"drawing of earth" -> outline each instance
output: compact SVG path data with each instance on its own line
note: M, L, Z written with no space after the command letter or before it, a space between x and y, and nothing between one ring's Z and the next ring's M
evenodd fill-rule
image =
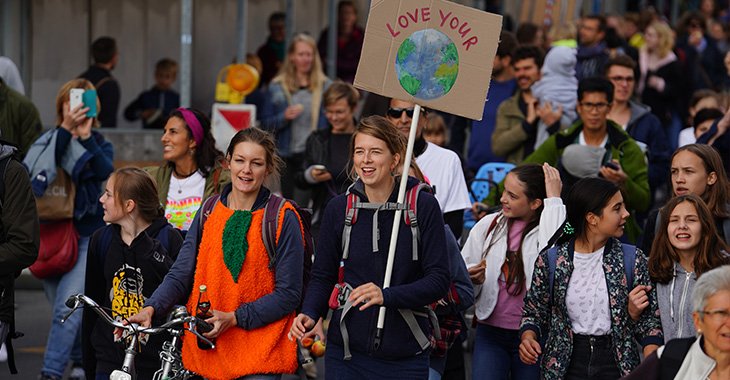
M450 38L441 32L434 29L424 29L415 32L403 41L398 50L395 64L397 77L403 89L416 98L423 100L432 100L440 98L450 91L456 80L458 74L459 62L458 52L454 43Z

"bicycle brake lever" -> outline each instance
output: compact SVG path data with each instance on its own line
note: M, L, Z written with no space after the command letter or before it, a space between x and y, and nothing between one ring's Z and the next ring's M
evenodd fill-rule
M189 324L189 328L188 330L206 343L211 346L211 349L215 349L215 344L211 341L198 332L195 327L196 327L196 321L191 321ZM211 326L211 325L206 322L207 326ZM199 321L197 322L201 322L203 321Z
M72 309L65 317L61 319L61 323L65 323L65 322L71 315L73 313L78 309L78 306L75 305Z

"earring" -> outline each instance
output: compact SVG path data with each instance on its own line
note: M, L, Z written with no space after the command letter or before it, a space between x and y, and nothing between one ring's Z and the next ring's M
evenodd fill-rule
M190 149L188 152L189 157L190 156L194 156L194 149Z
M390 174L390 175L394 177L395 175L395 173L393 169Z

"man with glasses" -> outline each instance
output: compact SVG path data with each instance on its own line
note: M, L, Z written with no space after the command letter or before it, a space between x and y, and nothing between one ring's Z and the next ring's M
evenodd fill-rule
M646 162L644 153L634 140L617 124L607 118L613 104L614 86L608 79L597 77L580 80L578 87L577 113L581 118L568 129L557 133L548 138L538 149L524 160L525 163L547 163L559 169L563 184L562 195L564 199L574 183L582 178L600 176L622 185L625 190L627 206L631 214L626 224L623 240L635 244L641 232L633 214L648 210L651 201ZM495 204L504 187L502 181L497 190L491 192L485 203Z
M502 102L498 109L495 129L492 135L492 152L498 156L506 156L506 162L517 164L521 163L527 155L533 152L536 141L539 121L542 119L548 127L547 129L550 134L557 132L560 128L561 111L555 111L550 107L539 107L537 98L532 95L531 86L540 79L544 56L543 50L535 46L519 46L512 55L512 65L518 90L513 96Z
M654 195L658 188L665 184L669 169L671 151L662 125L658 118L651 113L650 107L640 103L630 100L636 83L635 78L636 61L623 54L609 60L604 67L604 76L611 81L614 86L614 96L613 105L607 118L622 127L637 143L644 151L648 158L649 178L649 185Z
M434 195L438 201L446 224L447 223L458 240L463 228L463 211L470 208L471 204L460 160L456 153L428 142L423 138L423 131L427 123L429 114L428 109L422 108L417 126L416 139L413 153L417 164L429 181L434 191ZM387 118L407 137L409 133L414 110L414 103L407 102L396 99L391 99L389 108L387 112Z

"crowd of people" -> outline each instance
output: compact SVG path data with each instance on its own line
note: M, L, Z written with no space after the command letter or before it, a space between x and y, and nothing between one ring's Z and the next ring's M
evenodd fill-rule
M182 304L195 313L202 291L210 302L208 339L215 340L216 349L206 349L188 332L181 346L184 366L207 379L276 379L298 370L309 379L317 377L305 340L326 342L325 378L465 379L463 343L473 329L472 379L728 378L730 374L730 180L729 41L727 12L702 2L700 10L685 14L674 28L650 9L618 16L591 15L546 29L527 22L501 34L482 120L472 122L434 109L420 108L412 157L406 157L409 131L418 106L411 102L359 91L352 86L364 35L354 1L342 0L338 7L336 79L325 76L327 29L317 41L306 33L295 34L285 47L285 14L275 13L269 19L270 36L252 59L262 69L257 126L238 131L222 153L217 147L206 111L179 107L179 96L173 89L178 64L164 57L155 66L155 86L125 108L124 117L162 131L163 165L114 168L114 148L97 127L115 127L121 87L110 74L118 58L116 40L102 36L90 47L95 62L85 73L61 86L55 103L56 127L42 134L38 112L27 98L9 86L18 78L0 78L2 209L0 292L0 339L11 352L14 337L13 279L22 268L33 265L53 223L65 220L76 258L64 269L41 277L53 314L40 380L60 380L70 364L70 379L108 379L124 360L124 338L88 309L61 322L69 294L85 293L126 324L159 325L174 305ZM135 368L139 379L153 379L165 335L141 338ZM49 206L36 201L51 193L72 202L69 216L47 219ZM474 177L486 163L510 163L501 181ZM473 180L490 180L490 195L476 200L468 188ZM95 90L95 104L72 105L74 89ZM466 212L477 222L465 229ZM465 311L473 306L473 319L465 319Z

